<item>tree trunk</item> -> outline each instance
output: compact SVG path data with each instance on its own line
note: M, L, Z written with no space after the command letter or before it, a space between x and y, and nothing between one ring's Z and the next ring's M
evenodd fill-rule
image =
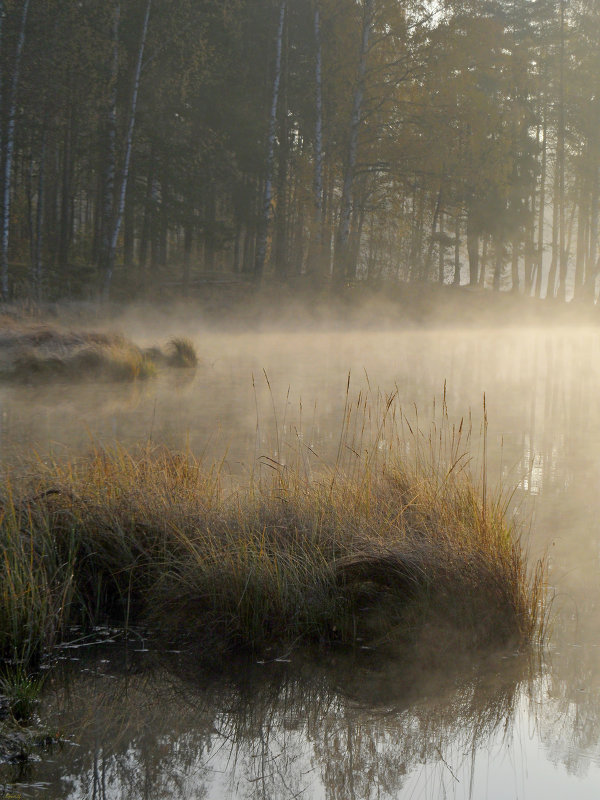
M2 81L0 79L0 163L4 152L3 131L3 127L2 123L4 111L3 103L4 99ZM0 54L1 56L5 45L3 41L4 27L5 7L4 0L0 0ZM0 204L3 203L3 193L0 197Z
M593 302L595 298L595 285L598 272L597 257L598 222L600 193L599 168L595 164L592 174L591 200L590 219L589 250L588 256L584 289L584 293L587 300Z
M106 149L106 161L103 194L103 206L101 222L100 269L103 279L103 293L105 300L108 296L112 274L111 257L111 237L114 220L114 207L116 170L117 104L117 90L119 63L120 0L116 0L113 11L113 19L111 29L112 52L109 95L107 112Z
M42 134L38 178L37 196L35 245L33 265L34 283L35 290L38 301L42 300L43 268L42 262L43 234L44 195L45 189L45 178L46 144L47 136L46 125L44 124Z
M579 192L579 196L577 220L577 239L575 263L574 298L578 300L582 299L585 274L586 245L588 234L589 209L588 209L584 176L580 177L581 184Z
M439 222L439 228L440 238L438 250L438 281L440 285L444 285L445 275L445 246L443 241L444 227L444 215L443 211L440 211Z
M183 272L182 276L183 290L186 295L188 291L190 283L190 276L191 256L193 241L193 226L190 220L185 226L184 231L184 242L183 265Z
M485 284L487 273L487 263L488 249L489 241L488 236L484 235L483 240L480 269L478 283L481 287L485 288Z
M543 268L544 246L545 221L546 199L547 156L547 109L544 105L543 128L542 132L543 138L542 159L540 185L539 213L538 224L537 270L536 279L535 296L541 299L542 291Z
M438 192L434 210L431 230L432 231L425 260L424 269L423 280L428 281L430 274L435 240L441 208L443 195L443 184L441 184ZM442 247L441 240L440 242L440 247Z
M455 234L454 257L454 276L453 283L456 287L460 285L461 272L460 253L460 212L457 208L455 218Z
M254 231L247 228L245 231L242 263L242 270L245 274L251 272L255 261L255 240L256 236Z
M565 253L565 257L566 263L568 268L569 261L571 256L572 248L572 243L576 210L577 207L575 203L572 204L568 225L566 227L567 232L566 237Z
M348 268L347 278L352 281L356 280L358 275L358 264L360 256L360 249L365 216L365 205L363 192L360 194L360 201L354 211L353 209L353 219L350 240Z
M102 227L103 195L104 179L103 173L104 167L104 153L98 155L96 167L96 179L95 194L93 204L93 228L92 251L91 255L93 264L99 264L100 260L102 233ZM54 196L53 192L50 197Z
M216 192L213 180L208 180L208 192L205 203L204 222L205 235L204 236L204 270L211 272L215 270L215 240L216 218Z
M322 248L323 262L327 278L332 277L333 271L334 246L335 232L334 205L334 196L336 180L335 170L331 164L329 164L326 171L325 191L323 197L323 225Z
M560 267L559 284L564 300L566 300L566 283L568 264L568 257L566 244L565 193L565 81L564 73L565 61L565 0L560 0L560 24L561 28L560 41L560 69L559 110L557 153L557 164L559 176L559 216L560 230L559 234L560 254Z
M311 235L310 252L307 269L313 284L317 285L321 282L323 266L322 261L323 207L323 109L322 86L322 46L320 16L320 0L315 0L314 19L314 32L316 53L315 58L315 110L316 114L315 125L314 164L314 215Z
M287 189L289 145L289 134L287 120L287 109L285 103L282 103L284 113L281 118L278 157L276 200L276 210L274 230L274 260L275 271L282 279L286 277L289 267L288 233L291 221L288 214L288 193Z
M474 286L478 284L479 268L479 233L473 219L474 215L472 207L469 207L467 214L467 247L469 263L469 285Z
M123 215L123 262L126 267L131 267L134 262L135 222L135 193L134 191L136 180L134 167L131 167L131 177L126 195L126 200Z
M535 240L536 195L534 192L529 199L531 205L524 237L524 253L523 257L524 269L524 287L526 295L531 297L535 270L536 255Z
M414 185L411 201L411 216L409 258L409 281L422 280L421 259L422 229L423 224L425 191Z
M33 164L33 143L31 143L25 180L25 193L27 201L27 226L28 232L31 263L33 272L35 238L33 216L33 193L32 186Z
M348 265L348 249L352 211L352 196L358 149L358 139L362 114L362 106L364 97L369 41L373 24L373 14L374 0L364 0L363 9L363 21L361 47L359 59L357 84L354 93L351 119L348 151L345 169L340 209L340 215L334 254L334 281L339 284L343 283Z
M104 278L104 296L106 300L109 296L118 239L122 222L125 204L130 167L132 147L143 58L148 29L152 0L147 0L146 5L136 63L126 136L124 161L119 190L117 207L110 235L109 249Z
M21 15L21 22L12 70L8 102L8 115L5 140L3 144L3 157L4 163L2 195L2 232L0 252L0 266L2 299L7 301L9 293L9 279L8 256L10 229L10 215L12 166L14 155L14 147L17 99L17 93L24 45L25 41L27 19L30 4L30 0L24 0Z
M152 181L151 192L151 218L150 241L150 260L151 272L155 275L161 263L161 227L163 219L163 188L161 183L155 174Z
M58 263L60 268L64 268L68 264L69 252L72 237L73 225L72 190L73 166L73 142L76 138L75 128L76 124L75 115L75 110L72 103L70 103L69 116L64 132L61 189L60 222L58 248Z
M295 225L295 231L293 251L293 261L291 266L294 275L301 275L304 259L304 204L300 203L298 210L298 213Z
M520 289L519 262L519 240L518 236L515 236L512 241L511 256L511 267L512 285L511 289L513 293L518 293Z
M142 271L146 268L151 235L153 210L153 194L154 172L154 148L151 149L149 171L146 180L146 187L142 228L138 258L139 266Z
M160 186L161 190L160 211L160 220L158 238L158 265L163 269L166 267L168 259L169 218L170 204L170 193L168 163L168 159L164 165L163 176ZM213 247L213 261L214 259L214 245Z
M559 204L559 172L558 165L556 165L554 177L553 204L552 244L552 255L546 295L547 300L556 298L556 280L559 261Z
M421 279L423 272L423 251L423 236L425 209L425 201L426 193L424 189L421 189L419 202L417 208L417 214L415 224L414 253L413 255L415 268L415 272Z
M281 80L281 70L283 37L287 0L281 0L276 45L276 59L271 108L267 141L267 151L266 170L262 213L258 230L258 236L254 269L254 275L255 281L260 282L263 275L266 257L267 243L272 207L272 190L274 167L275 145L280 84Z
M500 290L503 266L504 249L502 240L498 237L494 241L495 247L495 265L493 283L493 288L496 292Z
M240 263L243 225L239 218L235 220L234 246L232 258L232 271L235 275L239 273L241 267Z

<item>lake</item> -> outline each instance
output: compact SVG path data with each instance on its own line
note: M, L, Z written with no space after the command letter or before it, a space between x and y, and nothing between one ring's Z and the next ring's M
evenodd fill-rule
M59 665L48 680L40 714L68 739L20 772L16 767L0 766L0 779L15 796L64 799L95 798L458 798L599 797L600 788L600 491L600 330L585 328L466 330L273 330L254 333L204 331L186 320L164 332L190 335L202 360L195 375L165 373L150 381L128 386L110 384L6 386L0 388L0 449L4 463L19 465L23 452L60 458L82 454L95 445L156 443L189 450L207 462L220 461L224 480L239 481L270 458L283 465L297 458L298 446L310 453L310 469L325 468L337 458L345 409L367 396L373 410L394 392L408 417L427 431L432 417L439 418L444 392L450 421L472 429L473 471L481 469L484 393L488 420L488 480L513 492L509 511L519 519L532 561L547 552L552 606L548 641L539 657L504 651L474 660L441 645L418 659L407 653L384 659L375 652L273 652L260 662L239 661L218 674L198 669L193 642L175 643L168 653L143 632L97 631L103 643L88 647L87 639L59 651ZM147 335L139 322L124 322L121 327L141 342ZM375 412L366 439L377 429Z

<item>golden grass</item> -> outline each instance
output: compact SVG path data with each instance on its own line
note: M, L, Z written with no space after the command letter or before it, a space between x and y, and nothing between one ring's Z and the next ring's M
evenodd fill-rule
M131 381L151 377L156 373L157 365L182 368L194 368L198 361L193 343L189 339L175 338L169 342L164 352L159 347L143 350L119 334L65 330L49 325L18 323L14 321L0 320L0 379L20 381L44 381L58 379L73 381L88 380Z
M507 521L505 503L488 501L470 473L469 462L461 450L463 435L446 421L426 437L411 430L411 446L397 439L407 419L386 401L371 451L363 449L367 418L376 419L366 404L346 411L337 465L310 478L301 451L293 468L270 463L267 476L258 470L246 485L228 489L218 467L206 468L192 457L157 448L98 450L85 459L68 463L35 463L24 477L3 483L1 498L0 539L3 557L0 573L0 653L30 661L64 635L67 626L75 622L95 623L109 618L124 624L148 624L172 634L176 631L199 638L216 654L239 646L257 650L270 643L329 642L372 644L415 641L426 631L454 631L467 646L513 643L524 647L543 632L545 565L538 563L530 573L520 538ZM356 412L364 414L356 436Z

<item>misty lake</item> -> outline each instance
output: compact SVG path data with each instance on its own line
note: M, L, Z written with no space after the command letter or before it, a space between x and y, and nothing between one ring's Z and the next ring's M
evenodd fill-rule
M431 664L379 659L375 653L275 653L264 663L233 663L224 675L198 670L192 644L176 644L168 653L140 632L125 642L118 632L99 630L100 646L62 648L59 666L47 682L40 715L69 739L23 769L0 766L0 795L51 799L108 798L282 798L548 798L600 797L600 480L600 330L538 329L396 331L286 330L247 334L209 331L174 322L163 334L181 333L192 337L202 362L193 376L166 374L136 385L103 384L0 386L0 449L4 462L17 461L23 449L60 458L116 442L132 445L149 441L191 451L209 463L222 460L222 473L239 480L265 456L284 464L300 440L325 464L335 459L350 379L350 396L398 393L400 403L426 427L445 390L449 416L473 426L473 459L481 458L480 432L484 392L489 422L488 449L490 480L514 491L510 509L521 521L532 561L547 552L553 601L548 642L539 659L504 651L474 663L454 652L437 653ZM119 327L138 342L147 339L141 322L125 322Z

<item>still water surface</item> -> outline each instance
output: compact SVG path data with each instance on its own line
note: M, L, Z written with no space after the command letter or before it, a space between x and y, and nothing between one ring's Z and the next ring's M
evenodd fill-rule
M600 332L593 330L388 331L237 334L210 333L180 328L195 340L203 362L194 377L163 375L143 386L102 385L0 388L0 446L4 460L13 461L24 448L61 456L85 451L95 444L155 442L188 449L209 461L224 457L224 473L242 477L264 454L285 463L299 440L313 449L324 464L336 457L349 374L351 395L398 392L399 402L426 427L445 385L450 418L471 417L474 457L480 455L479 431L484 392L489 420L489 468L493 478L516 490L511 508L522 518L532 559L548 551L554 600L550 641L538 664L512 653L501 653L482 664L462 663L455 653L437 652L431 663L380 662L373 654L304 656L273 653L273 663L236 665L224 677L200 674L191 651L164 654L144 640L63 651L64 665L49 682L42 712L71 737L73 744L56 749L22 776L0 770L0 783L11 779L23 797L48 798L343 798L596 798L600 796L600 424Z

